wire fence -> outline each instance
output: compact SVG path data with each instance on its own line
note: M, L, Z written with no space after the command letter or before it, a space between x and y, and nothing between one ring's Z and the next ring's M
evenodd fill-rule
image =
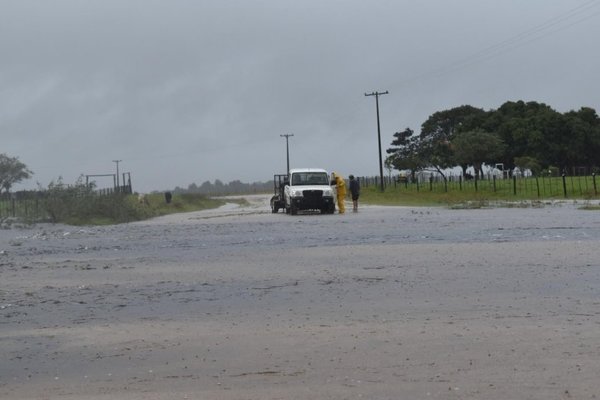
M52 197L52 193L46 190L40 191L20 191L12 193L4 193L0 195L0 222L12 219L14 219L24 222L36 222L47 221L51 219L49 208L49 202L56 201L58 197ZM67 195L71 198L85 198L91 196L103 196L105 197L132 193L130 184L118 187L92 190L90 191L86 186L74 187L69 187L74 190L62 193L61 196Z
M384 188L392 188L400 190L421 192L419 191L441 192L462 191L495 193L499 195L538 198L555 198L560 197L569 198L586 197L598 197L598 180L596 174L586 175L568 175L564 174L560 176L521 176L505 177L493 175L487 175L485 179L465 178L461 175L455 175L447 176L445 180L440 176L418 177L414 179L404 176L384 176ZM380 177L359 177L360 182L363 187L375 186L379 188L381 184Z
M4 220L12 218L17 218L24 221L37 221L45 219L47 216L45 209L45 197L42 192L17 192L19 193L6 194L6 193L0 196L0 220Z

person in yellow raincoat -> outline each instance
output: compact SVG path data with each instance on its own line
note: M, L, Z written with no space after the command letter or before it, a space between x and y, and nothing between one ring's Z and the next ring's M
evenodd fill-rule
M344 179L337 173L333 172L332 175L332 180L331 185L336 187L337 199L339 213L342 214L345 212L345 206L344 202L346 195L346 187Z

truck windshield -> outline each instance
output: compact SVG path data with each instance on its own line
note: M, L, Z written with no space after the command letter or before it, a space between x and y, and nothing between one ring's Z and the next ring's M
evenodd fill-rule
M303 172L299 173L292 173L292 185L296 186L305 185L328 185L328 175L324 172Z

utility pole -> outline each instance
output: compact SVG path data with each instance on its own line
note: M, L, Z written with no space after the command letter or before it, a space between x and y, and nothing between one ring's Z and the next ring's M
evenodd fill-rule
M119 172L119 163L123 160L114 160L112 161L116 163L116 175L117 191L120 192Z
M281 137L285 137L286 141L286 146L287 164L287 169L286 173L290 174L289 173L290 168L289 157L289 145L288 141L289 137L293 137L295 135L291 134L283 134L279 136Z
M376 102L377 124L378 139L379 159L380 178L381 192L385 191L384 190L384 185L383 166L381 148L380 122L379 114L379 110L378 99L380 95L384 95L390 93L386 90L385 92L373 92L369 94L365 93L365 96L375 96Z

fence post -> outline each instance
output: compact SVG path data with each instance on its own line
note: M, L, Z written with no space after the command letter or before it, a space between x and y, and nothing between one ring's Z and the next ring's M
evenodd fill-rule
M535 180L536 178L537 193L539 199L540 196L540 189L538 177L536 175Z
M516 176L515 177L513 174L513 193L516 197L517 193Z
M596 179L595 181L596 174L594 173L592 173L593 184L594 190L594 194L597 195L598 193L597 194Z
M496 177L494 174L493 179L493 191L495 192L497 191L496 182Z
M566 180L566 176L563 172L562 176L563 186L564 197L567 198L567 193Z
M433 191L433 176L430 176L429 180L430 186L430 191Z

